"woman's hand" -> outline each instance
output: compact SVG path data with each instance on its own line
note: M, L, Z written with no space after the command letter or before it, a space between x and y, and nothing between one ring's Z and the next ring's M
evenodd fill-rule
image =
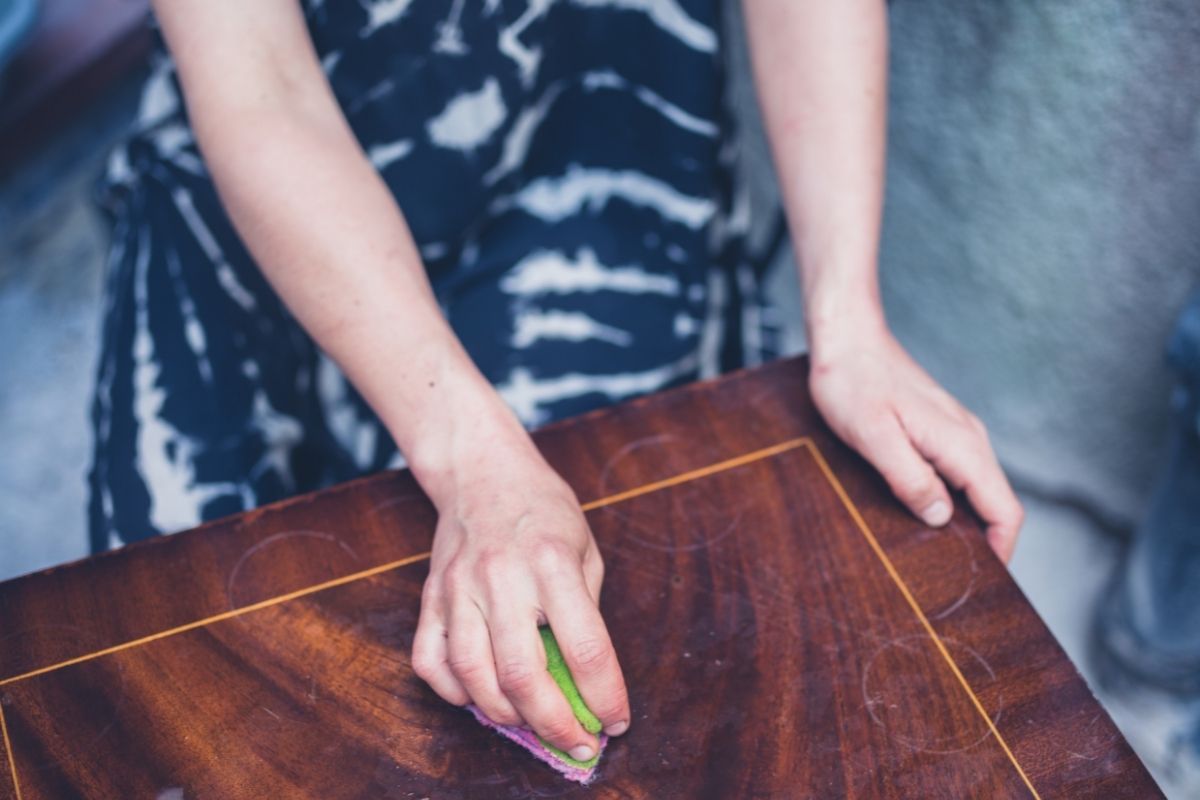
M603 567L575 497L538 454L527 435L471 361L442 314L404 217L345 119L320 64L298 3L287 1L179 3L155 0L155 11L179 71L192 124L225 208L264 274L314 340L335 359L385 424L439 511L440 519L413 654L414 667L447 701L460 704L473 701L497 723L527 723L548 741L586 761L595 750L596 740L584 732L548 672L537 625L548 619L585 701L613 736L628 727L630 714L619 665L597 607Z
M745 0L743 6L760 104L772 148L801 276L812 355L811 389L816 404L831 427L881 472L897 496L929 525L946 524L953 510L943 479L964 491L987 525L990 545L1005 562L1011 555L1023 513L997 463L981 424L923 371L887 331L879 298L877 267L885 169L887 90L887 4L882 0L787 0Z
M997 462L983 424L931 378L891 335L880 317L872 324L843 326L837 331L824 330L813 337L810 388L816 405L831 428L880 472L896 496L917 516L933 527L946 524L952 515L952 502L944 481L963 491L986 524L989 544L1005 563L1011 558L1024 512Z
M597 606L604 572L601 557L575 495L542 459L523 432L513 432L511 442L473 447L474 456L441 477L430 493L440 513L413 651L413 668L442 698L459 706L473 701L495 723L529 726L550 743L581 761L595 756L599 742L580 725L547 669L538 626L549 622L583 698L611 736L623 733L631 721L627 693L616 655Z

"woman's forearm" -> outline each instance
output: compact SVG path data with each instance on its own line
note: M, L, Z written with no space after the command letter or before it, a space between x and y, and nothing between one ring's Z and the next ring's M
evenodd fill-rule
M335 123L307 119L286 111L241 115L247 134L223 134L209 141L206 153L223 199L240 234L271 283L318 344L336 360L391 432L427 491L434 497L456 458L498 438L514 446L525 440L521 428L467 356L438 308L408 228L387 189L350 136Z
M392 195L362 151L328 86L294 4L287 0L261 0L249 5L224 0L216 4L158 3L159 17L177 62L197 140L229 216L262 271L303 326L343 370L386 425L434 502L450 492L457 466L470 461L482 446L511 454L535 452L520 425L468 357L440 311L408 227Z
M988 527L989 541L1002 560L1010 557L1024 513L997 462L981 422L933 380L902 348L886 327L880 296L877 269L885 164L887 81L887 24L885 0L743 0L759 95L801 272L812 366L809 381L813 399L829 427L877 468L896 496L930 527L947 524L954 504L945 483L963 490Z
M439 512L411 655L412 669L449 703L472 703L499 724L528 725L552 745L585 762L597 754L598 739L582 727L548 670L538 627L541 620L552 626L582 695L610 735L621 735L630 725L628 698L619 663L597 606L604 564L573 491L544 461L521 426L472 363L440 312L409 230L389 190L363 154L323 74L299 4L294 0L154 0L157 15L182 79L191 123L224 205L258 265L298 319L344 371L388 427Z
M887 35L886 4L881 0L744 0L746 23L759 99L779 178L781 191L800 266L810 344L818 361L825 342L846 325L877 327L884 324L876 275L885 163L887 80Z

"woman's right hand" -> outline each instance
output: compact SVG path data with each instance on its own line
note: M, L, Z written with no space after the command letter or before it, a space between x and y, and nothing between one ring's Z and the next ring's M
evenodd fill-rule
M522 430L473 438L470 457L456 460L426 487L440 514L412 654L413 669L444 699L457 706L472 702L497 724L529 726L545 740L581 761L596 755L598 740L583 729L549 672L538 626L549 623L583 698L610 736L625 733L631 719L626 686L598 605L604 569L599 552L574 493L543 459Z
M182 3L154 0L155 12L177 66L196 138L228 214L265 276L314 340L334 359L384 423L438 509L439 521L413 654L414 669L444 698L459 705L472 700L497 723L525 723L565 752L597 745L583 730L548 672L538 622L549 621L586 703L614 736L629 725L630 714L621 672L597 605L603 569L596 547L573 493L548 465L457 340L435 297L415 242L389 188L369 160L345 118L321 66L298 3L281 0Z

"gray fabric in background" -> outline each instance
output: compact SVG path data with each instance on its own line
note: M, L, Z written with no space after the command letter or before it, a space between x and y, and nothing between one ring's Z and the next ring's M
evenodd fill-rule
M882 257L886 307L896 334L935 377L988 422L1002 458L1020 484L1082 500L1105 517L1131 524L1144 504L1164 442L1169 383L1162 353L1173 320L1193 287L1200 285L1200 5L1191 0L1053 2L897 0L891 6L892 52L889 165ZM765 145L759 132L751 136L752 162L770 184ZM796 298L790 266L775 277L786 297ZM736 84L750 119L753 90L745 79ZM794 331L793 348L804 340Z
M1200 278L1200 5L1193 0L1050 2L974 2L958 5L920 0L900 0L894 6L894 104L884 268L888 305L897 329L940 379L988 420L1006 463L1026 480L1083 494L1090 503L1126 518L1138 516L1163 450L1169 383L1163 352L1172 323Z

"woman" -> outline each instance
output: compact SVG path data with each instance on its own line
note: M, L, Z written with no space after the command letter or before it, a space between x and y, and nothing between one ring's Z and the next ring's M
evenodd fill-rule
M140 129L112 161L110 203L117 221L95 411L92 534L97 549L168 531L387 465L400 450L440 514L412 657L415 671L450 703L474 702L500 724L526 723L553 744L585 760L596 748L546 673L536 625L549 620L588 704L615 736L631 723L623 678L597 606L604 568L576 498L539 455L523 428L715 372L763 355L756 269L744 248L745 208L734 202L722 89L718 0L310 0L160 0L155 7L170 56L147 88ZM899 498L931 526L948 522L952 504L943 479L965 490L1002 559L1011 552L1022 514L978 423L909 358L888 332L880 305L876 268L884 162L886 14L882 0L744 0L758 87L803 279L815 401L832 428L879 469Z

